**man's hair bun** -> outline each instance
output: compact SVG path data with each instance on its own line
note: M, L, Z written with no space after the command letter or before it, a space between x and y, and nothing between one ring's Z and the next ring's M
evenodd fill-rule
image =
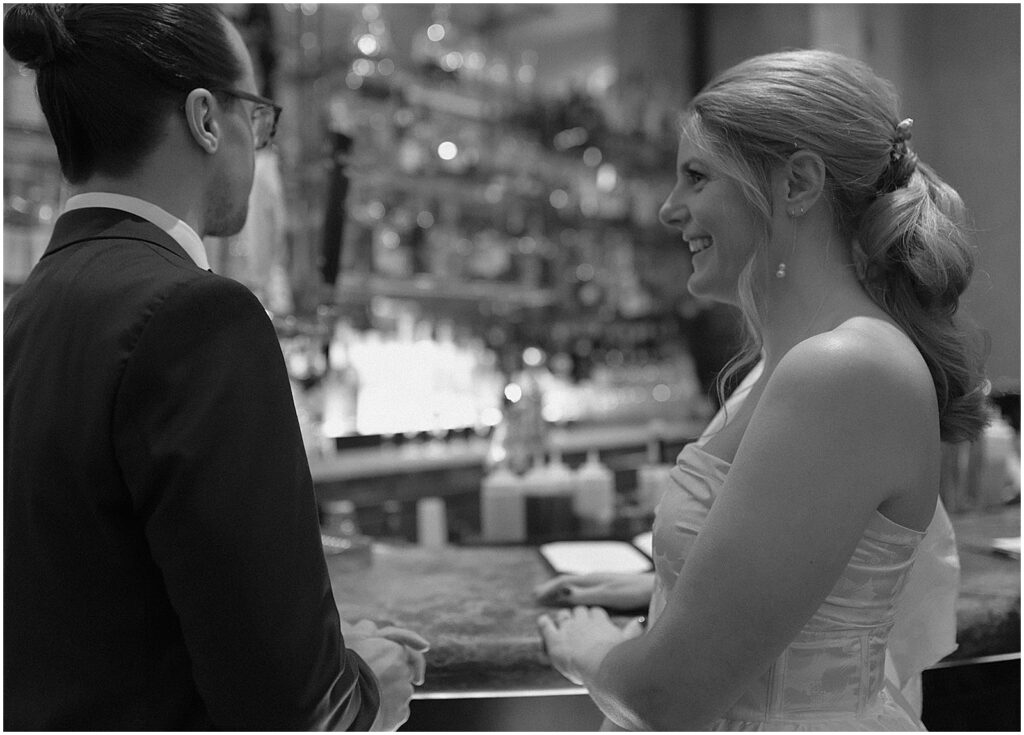
M4 18L4 48L14 60L23 63L31 69L38 70L66 56L73 46L73 40L64 24L63 15L63 7L50 4L17 4L10 7Z

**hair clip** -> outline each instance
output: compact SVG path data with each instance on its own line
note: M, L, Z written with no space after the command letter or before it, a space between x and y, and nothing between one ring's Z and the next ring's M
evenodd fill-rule
M912 118L906 118L897 124L895 128L895 133L890 154L893 161L898 161L907 153L908 149L907 142L912 138L912 127L914 122Z

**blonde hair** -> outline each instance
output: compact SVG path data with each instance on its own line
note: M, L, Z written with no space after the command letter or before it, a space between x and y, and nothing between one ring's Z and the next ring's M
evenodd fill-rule
M770 172L798 148L819 154L826 166L825 197L839 231L850 243L859 279L869 296L901 326L915 343L931 371L939 407L941 437L949 442L976 437L986 423L982 371L983 346L957 316L959 300L973 273L973 258L966 234L966 210L958 194L908 148L898 130L898 98L892 86L860 62L832 52L808 50L756 56L729 69L708 84L690 104L682 122L682 134L703 151L738 185L764 224L764 243L771 237ZM740 306L747 329L747 344L722 370L717 381L720 399L730 378L760 357L763 316L759 288L764 248L757 248L739 277Z

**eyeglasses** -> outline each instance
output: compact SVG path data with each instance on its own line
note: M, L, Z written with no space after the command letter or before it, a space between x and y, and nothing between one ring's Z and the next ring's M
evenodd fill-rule
M256 103L251 115L251 123L255 149L259 150L268 146L273 139L276 131L277 123L283 108L270 99L231 88L221 88L215 91L240 99Z

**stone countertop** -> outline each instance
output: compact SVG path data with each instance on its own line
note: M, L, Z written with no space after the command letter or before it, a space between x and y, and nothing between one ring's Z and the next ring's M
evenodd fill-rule
M430 548L376 545L370 569L351 568L341 556L326 557L341 618L354 622L362 618L415 630L431 642L426 683L419 691L422 696L448 694L460 696L514 694L532 690L573 690L578 689L551 668L543 651L535 619L546 609L533 600L532 588L552 575L534 546Z
M431 641L426 682L418 691L418 698L502 696L580 691L549 666L536 627L536 617L547 609L535 603L531 590L553 574L534 546L445 547L441 549L377 544L370 567L356 568L340 556L326 557L341 617L352 622L365 617L380 624L392 624L417 631ZM991 538L1020 536L1020 506L1015 504L993 512L973 512L952 517L961 553L962 576L958 628L959 649L948 658L962 659L1020 651L1020 561L986 550Z

